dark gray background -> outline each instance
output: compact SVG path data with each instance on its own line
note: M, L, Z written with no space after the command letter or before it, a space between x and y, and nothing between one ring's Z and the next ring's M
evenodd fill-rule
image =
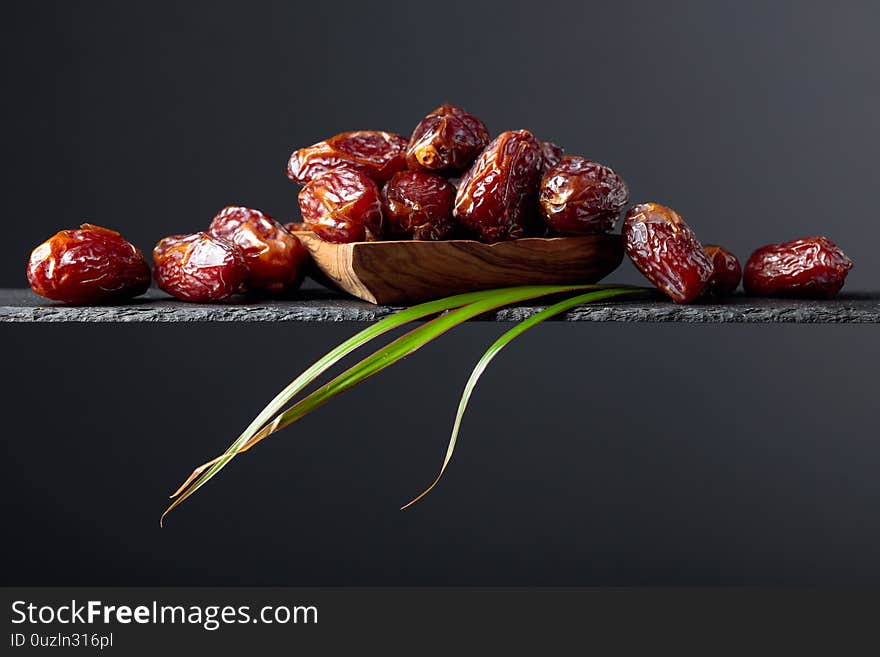
M467 417L458 453L443 484L419 506L402 514L396 508L431 480L442 456L457 396L473 362L502 326L468 325L242 457L158 529L164 497L194 465L219 452L281 386L358 326L293 325L3 326L5 457L1 460L4 581L16 584L724 584L880 582L880 526L876 427L877 333L873 327L546 325L523 338L487 372ZM460 104L481 116L493 131L523 127L618 169L630 185L633 201L657 200L678 208L705 242L722 242L744 259L757 245L823 232L856 262L847 289L876 290L879 227L875 215L878 83L875 3L563 3L530 3L20 3L6 7L2 24L5 239L0 285L22 287L28 251L54 231L87 220L119 229L146 251L164 234L200 229L225 203L253 204L282 219L295 217L295 188L282 173L288 151L339 131L366 127L408 133L421 116L444 100ZM627 262L612 280L640 281Z

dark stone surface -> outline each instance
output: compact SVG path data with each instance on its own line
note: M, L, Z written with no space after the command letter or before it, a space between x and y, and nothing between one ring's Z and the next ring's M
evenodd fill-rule
M377 306L321 288L310 287L301 291L297 299L286 301L262 301L233 304L192 304L173 300L160 291L152 290L144 297L127 304L107 306L67 306L43 300L29 290L0 289L0 321L9 322L263 322L306 321L310 322L373 321L394 312L397 307ZM772 299L756 299L739 296L722 303L681 306L660 299L604 302L585 305L558 318L567 321L622 322L759 323L880 323L880 293L849 293L831 301ZM494 321L517 321L537 313L544 305L522 305L486 315L482 319Z

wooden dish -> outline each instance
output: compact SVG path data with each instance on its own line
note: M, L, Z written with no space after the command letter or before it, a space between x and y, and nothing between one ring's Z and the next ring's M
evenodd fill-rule
M335 285L356 297L375 304L404 304L429 300L470 291L520 285L580 283L595 283L616 269L622 261L623 250L620 236L608 234L579 237L531 238L488 244L470 240L426 241L386 241L339 244L326 242L309 232L295 232L310 252L318 268Z

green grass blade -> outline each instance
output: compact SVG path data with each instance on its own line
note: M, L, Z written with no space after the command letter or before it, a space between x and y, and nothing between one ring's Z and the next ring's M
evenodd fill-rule
M260 428L265 421L257 425L260 415L224 454L202 467L203 471L187 480L174 501L163 514L162 519L215 475L237 454L250 448L261 440L314 410L331 399L410 354L457 325L484 313L522 301L575 290L594 289L600 286L586 285L526 286L478 292L465 295L457 295L457 299L470 298L470 303L454 309L407 333L350 368L278 416L270 423L258 431L249 431L254 427ZM304 380L314 365L284 390L294 389L298 381ZM335 353L350 340L331 352L328 356ZM438 300L437 305L449 300ZM411 317L418 318L404 310ZM276 397L276 402L283 394Z
M559 302L520 322L497 339L479 360L466 384L460 400L445 457L438 475L431 485L407 504L400 509L407 509L428 494L440 481L453 455L464 414L475 386L488 365L503 348L524 332L542 322L579 305L617 296L643 292L644 289L620 287L589 292Z
M289 425L321 404L353 387L359 383L412 353L452 328L483 313L531 298L595 286L568 286L561 289L557 287L548 290L528 291L528 288L511 288L511 293L492 297L452 311L402 336L362 361L304 399L296 405L278 416L253 438L261 439ZM248 448L256 443L250 442Z
M249 439L300 392L319 376L349 354L370 341L394 329L413 321L454 308L466 305L480 299L494 290L456 295L406 308L380 320L345 341L330 351L304 371L272 399L232 444L228 449L238 451ZM170 497L175 497L188 487L196 477L218 460L218 458L196 469Z

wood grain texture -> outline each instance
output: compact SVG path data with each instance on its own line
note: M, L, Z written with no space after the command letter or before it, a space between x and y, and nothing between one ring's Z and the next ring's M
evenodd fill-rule
M311 233L297 233L322 273L339 288L363 300L377 304L402 304L426 301L459 293L499 287L540 284L595 283L616 269L622 261L623 251L620 236L607 234L581 237L527 238L493 244L485 244L470 240L426 241L390 241L337 244L326 242Z

